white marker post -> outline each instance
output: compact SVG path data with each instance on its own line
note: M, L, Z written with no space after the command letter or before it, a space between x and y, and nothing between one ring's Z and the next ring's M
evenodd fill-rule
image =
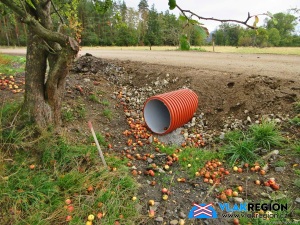
M95 133L92 125L91 121L88 121L88 125L91 130L92 134L96 144L99 154L103 163L106 168L107 166L106 162L105 160L100 146Z

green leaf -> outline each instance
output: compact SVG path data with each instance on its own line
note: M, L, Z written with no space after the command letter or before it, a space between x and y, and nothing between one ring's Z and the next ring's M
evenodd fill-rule
M257 24L259 21L259 17L257 16L255 16L255 23Z
M179 17L180 22L181 21L186 22L187 20L187 18L185 16L181 15Z
M199 33L201 36L205 38L206 37L209 35L209 32L207 28L202 26L194 25L195 31Z
M272 20L275 26L276 25L278 24L278 20L275 18L272 19Z
M168 6L169 4L169 9L171 10L175 9L176 5L176 0L169 0Z
M36 9L34 5L31 0L26 0L26 3L32 7L34 9Z
M200 23L196 20L190 19L189 22L193 25L199 24Z

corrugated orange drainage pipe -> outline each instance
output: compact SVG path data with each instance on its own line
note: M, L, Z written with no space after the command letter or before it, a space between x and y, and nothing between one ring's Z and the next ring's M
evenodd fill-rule
M146 100L143 111L145 122L149 129L153 132L159 134L166 134L172 131L188 122L193 116L198 106L198 97L195 92L189 89L182 89L174 91L150 97Z

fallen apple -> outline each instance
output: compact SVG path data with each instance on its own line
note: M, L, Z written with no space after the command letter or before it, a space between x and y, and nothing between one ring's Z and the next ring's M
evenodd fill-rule
M68 222L72 220L72 216L68 215L68 217L67 215L65 220Z
M168 194L168 189L166 188L162 188L162 193L166 194L167 192Z
M74 211L74 206L72 205L68 205L67 208L68 212L70 212L70 213Z
M236 166L234 166L233 169L234 171L238 171L238 167Z
M153 200L149 200L148 203L151 207L152 206L155 204L155 201Z
M71 202L71 199L66 199L65 202L67 205L71 204L72 200Z
M233 194L232 189L226 189L225 192L226 196L230 196L228 197L232 196L232 192Z
M152 218L155 216L155 211L153 210L149 210L149 217Z
M137 199L136 195L135 197L134 195L132 198L133 201L136 201Z
M93 221L95 217L93 216L95 215L91 214L88 216L88 221Z
M238 196L238 192L237 191L233 191L232 194L233 197L237 197Z
M240 193L241 192L243 191L243 187L242 186L238 186L237 189Z
M32 170L36 167L34 166L36 165L32 164L28 167Z
M166 194L165 193L162 197L162 199L166 201L168 199L168 195Z

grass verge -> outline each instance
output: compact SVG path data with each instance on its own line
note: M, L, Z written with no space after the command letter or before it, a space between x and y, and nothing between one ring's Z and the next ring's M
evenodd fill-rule
M15 75L15 73L24 72L26 58L21 56L16 56L0 54L0 75L2 73L6 75Z
M15 104L2 107L1 114L1 130L0 169L0 224L14 224L18 225L29 224L42 224L46 225L59 224L86 224L88 215L92 214L96 216L95 224L113 224L118 221L122 224L136 224L140 217L136 206L137 202L132 201L132 196L136 195L138 186L135 180L130 176L124 160L114 154L106 154L105 159L110 168L106 169L102 164L95 146L79 144L73 145L63 138L47 134L32 142L33 136L25 136L28 132L27 128L17 129L7 115L12 115L19 109ZM100 143L105 145L105 140L100 139ZM71 203L66 203L67 199L71 199ZM27 147L22 147L24 142Z

